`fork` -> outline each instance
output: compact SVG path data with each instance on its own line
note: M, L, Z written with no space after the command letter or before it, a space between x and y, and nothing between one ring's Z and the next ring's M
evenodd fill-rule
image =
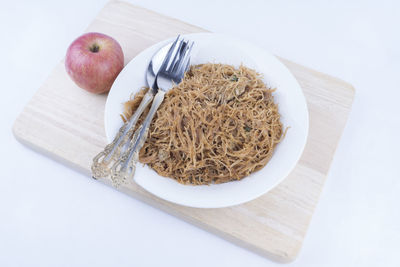
M171 89L176 84L180 83L190 63L190 55L194 42L187 41L183 41L180 47L180 53L176 53L172 58L172 56L167 60L164 61L156 77L154 87L157 92L153 100L153 102L149 112L143 123L136 131L130 142L128 150L115 163L111 168L111 178L114 184L118 185L126 182L132 180L136 169L136 164L139 158L139 152L145 143L151 122L158 108L161 104L167 91Z
M121 127L111 143L106 146L103 151L102 151L93 158L93 162L91 167L92 173L93 178L98 179L96 178L107 177L110 173L110 168L121 156L128 149L131 138L135 138L134 132L135 126L140 116L151 102L156 94L158 90L153 88L155 84L149 84L150 89L144 96L139 106L135 112L127 122ZM171 58L175 59L182 49L183 44L183 40L181 40L179 34L178 36L171 46L163 62L168 62Z

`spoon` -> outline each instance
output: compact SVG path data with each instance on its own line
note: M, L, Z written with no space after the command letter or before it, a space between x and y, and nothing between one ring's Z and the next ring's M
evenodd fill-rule
M159 49L153 56L148 66L146 73L146 79L149 87L153 87L156 77L156 75L159 71L162 65L163 61L167 54L170 48L173 44L173 42L170 42L164 46Z

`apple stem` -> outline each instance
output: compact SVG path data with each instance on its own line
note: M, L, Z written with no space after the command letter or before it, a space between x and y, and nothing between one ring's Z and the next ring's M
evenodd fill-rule
M97 53L100 49L99 45L95 43L93 45L89 47L89 50L94 53Z

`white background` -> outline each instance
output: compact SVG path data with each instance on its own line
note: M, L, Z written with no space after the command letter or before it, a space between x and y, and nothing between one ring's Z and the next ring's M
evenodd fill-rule
M249 40L280 56L352 83L357 90L352 112L335 156L327 181L300 254L289 266L399 266L400 232L400 6L398 1L293 1L226 1L206 0L191 2L174 0L160 1L133 1L131 2L216 32L232 34ZM281 266L118 192L28 149L16 142L10 130L16 117L55 66L63 57L70 42L79 36L107 0L73 1L40 1L8 1L0 4L0 75L1 79L0 116L1 129L0 220L0 266L277 266Z

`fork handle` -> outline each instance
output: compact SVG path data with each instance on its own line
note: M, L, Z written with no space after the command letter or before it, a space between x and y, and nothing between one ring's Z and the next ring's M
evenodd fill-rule
M132 181L136 168L136 164L139 158L139 152L143 146L147 137L150 125L153 118L158 108L161 104L164 98L165 94L164 90L159 90L155 96L152 105L148 114L143 123L136 131L130 143L129 148L123 155L120 159L115 162L111 169L111 178L113 182L117 185L128 181Z
M93 158L93 162L91 167L92 173L92 177L96 179L98 178L107 177L110 173L110 166L119 158L121 154L125 152L126 148L125 144L128 143L132 135L134 128L140 116L148 105L150 104L154 97L152 90L148 90L148 92L144 96L139 106L129 120L123 124L119 130L113 141L105 147L103 151L102 151Z

